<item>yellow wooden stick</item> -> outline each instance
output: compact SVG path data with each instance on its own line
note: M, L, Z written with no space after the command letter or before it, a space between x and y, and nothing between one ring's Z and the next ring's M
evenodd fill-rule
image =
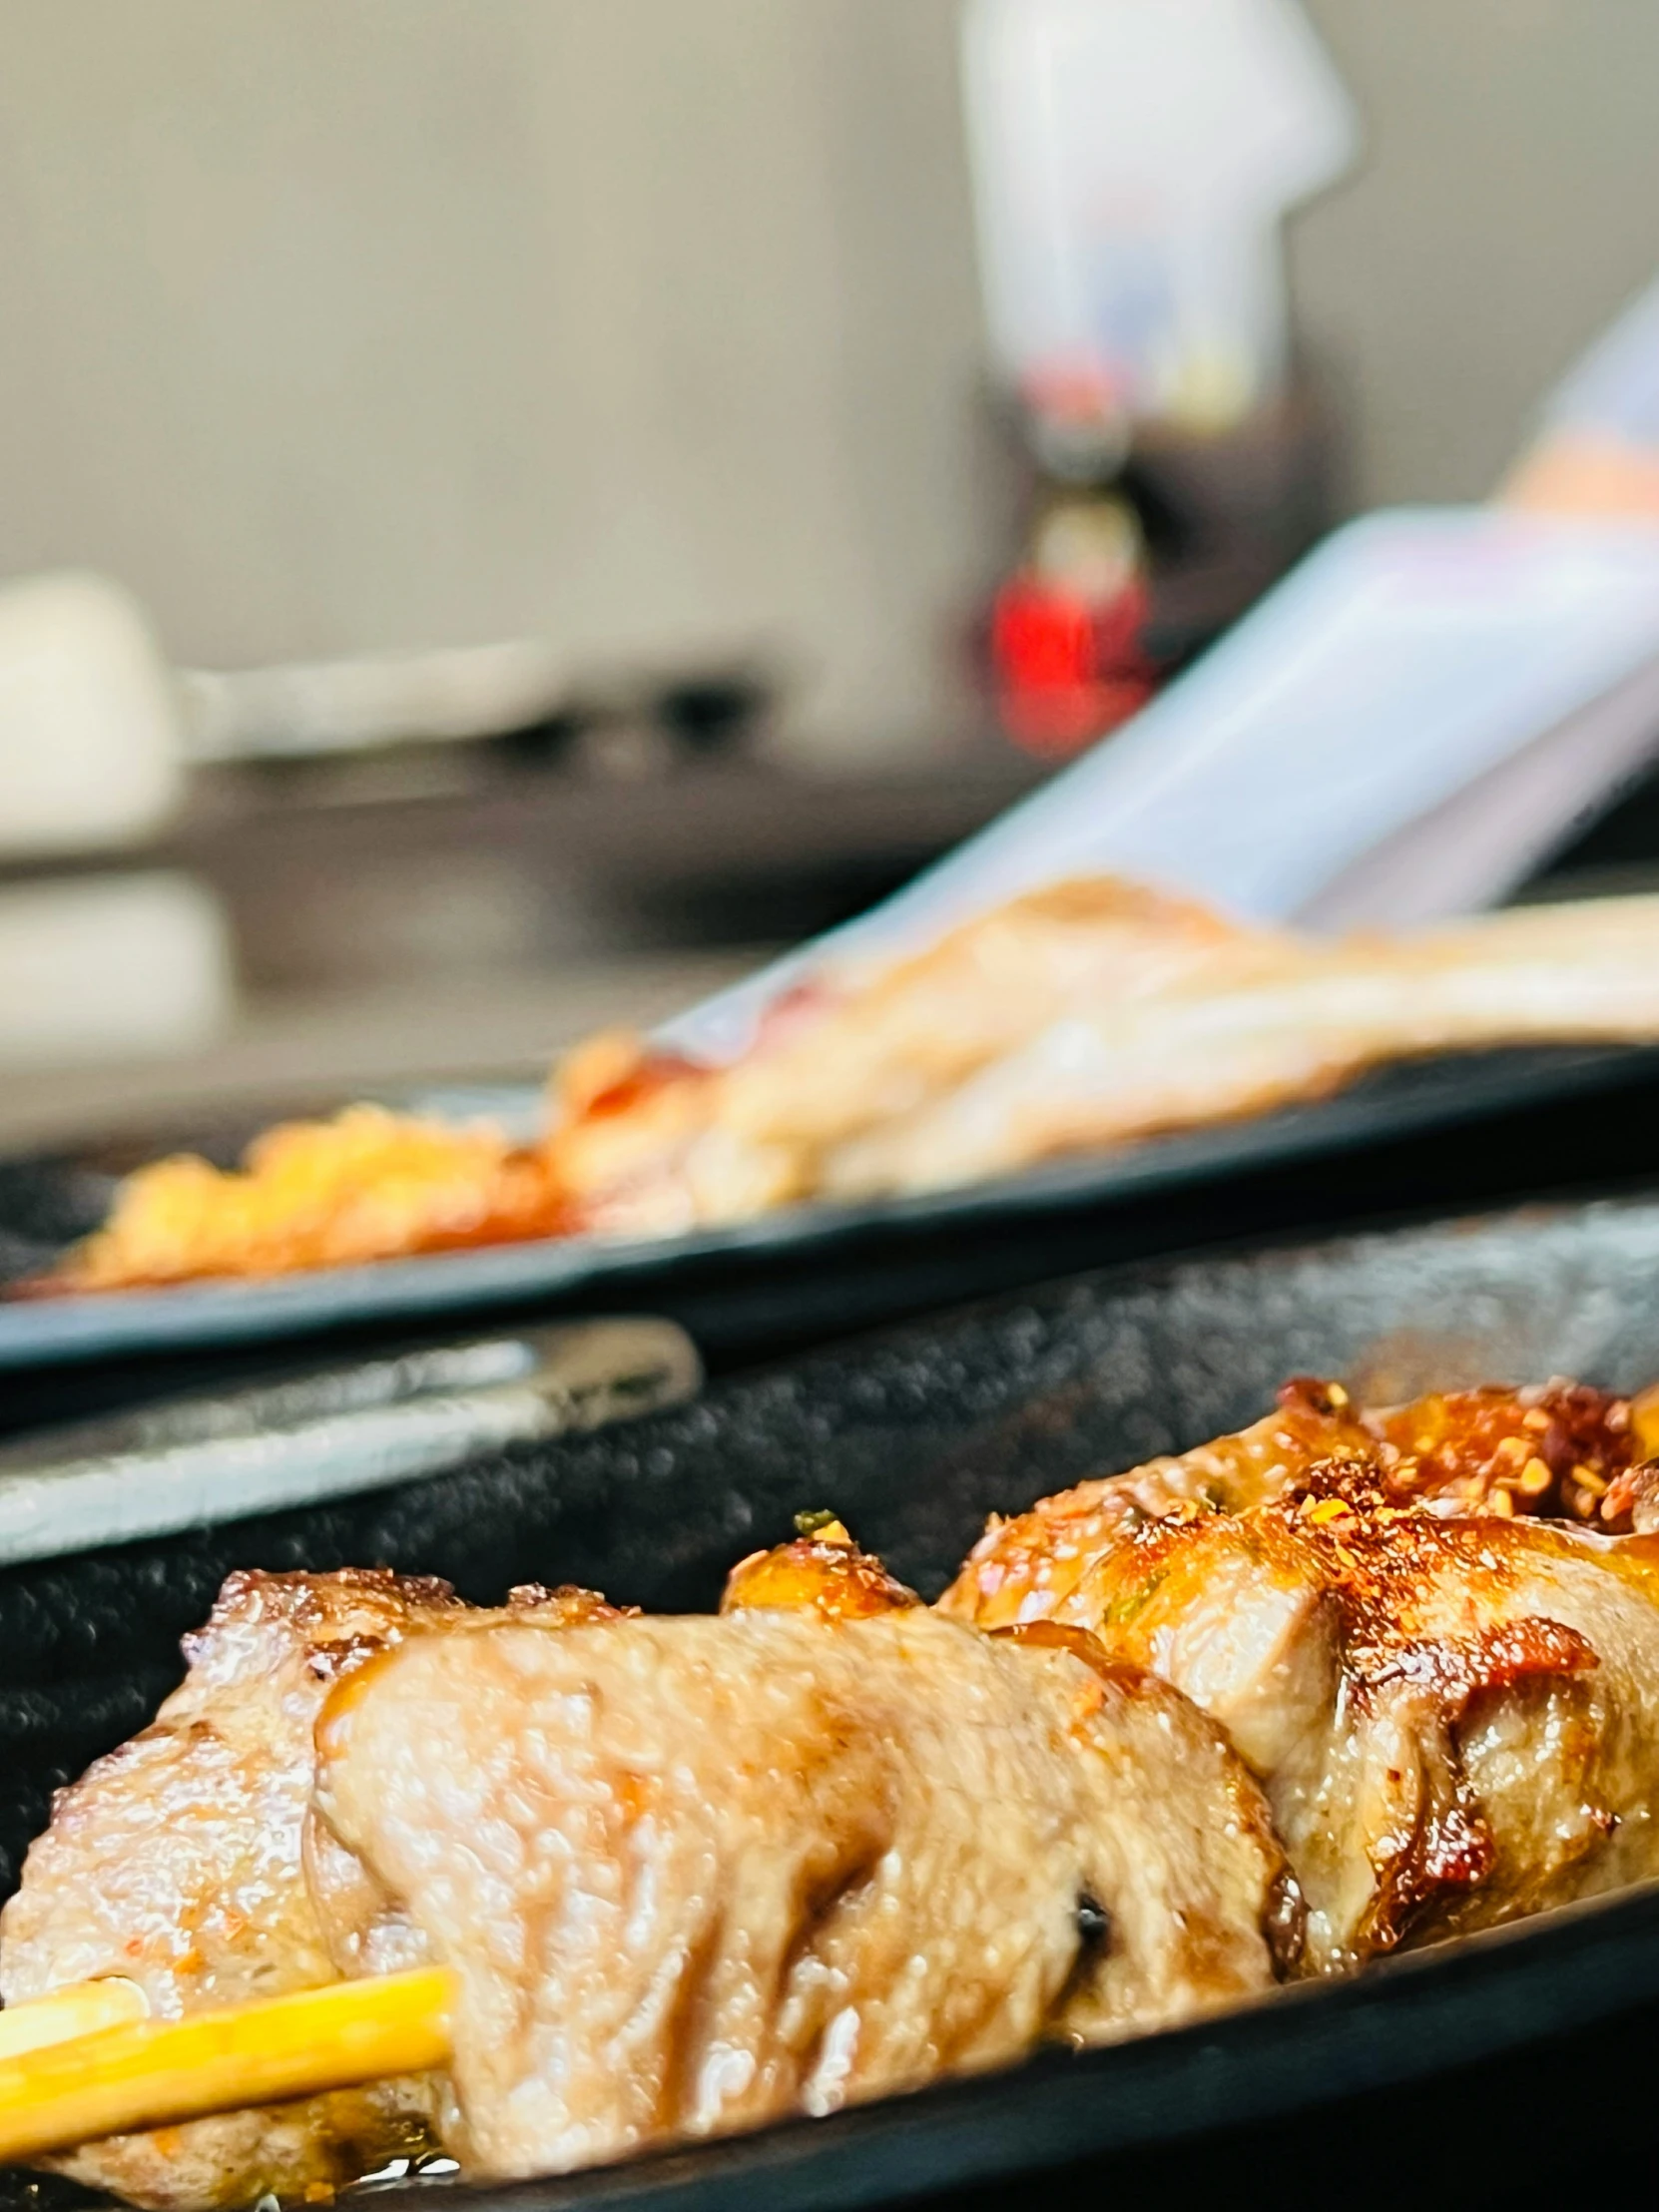
M0 2010L0 2060L148 2016L148 2003L143 1990L133 1981L118 1977L78 1983Z
M429 1968L392 1976L353 1981L169 2021L144 2020L111 2027L0 2061L0 2162L32 2158L102 2137L314 2094L447 2064L453 1979L447 1969Z

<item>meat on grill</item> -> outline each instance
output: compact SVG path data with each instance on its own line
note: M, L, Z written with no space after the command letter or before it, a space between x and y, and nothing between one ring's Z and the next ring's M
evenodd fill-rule
M1438 1393L1382 1410L1360 1408L1340 1383L1300 1379L1285 1385L1276 1408L1248 1428L1119 1474L1083 1482L1011 1518L993 1517L940 1605L945 1612L988 1629L1051 1616L1090 1623L1098 1610L1088 1590L1095 1564L1145 1521L1206 1511L1239 1512L1279 1496L1323 1462L1348 1461L1371 1468L1396 1506L1419 1501L1442 1513L1473 1511L1569 1518L1623 1534L1647 1488L1636 1478L1635 1463L1659 1447L1659 1418L1649 1396L1630 1400L1563 1380L1519 1389L1493 1386Z
M1216 1726L1159 1680L1065 1648L980 1637L930 1615L871 1561L825 1533L740 1569L726 1619L641 1621L583 1592L524 1591L493 1615L461 1606L444 1585L373 1574L233 1577L157 1723L62 1794L0 1929L0 1979L10 2002L92 1975L131 1975L162 2017L437 1958L462 1975L453 2080L407 2080L96 2143L60 2163L76 2177L157 2208L218 2207L324 2192L393 2156L452 2143L476 2172L541 2171L1013 2057L1047 2033L1089 2041L1180 2018L1267 1987L1296 1955L1300 1907L1261 1794Z
M1398 1459L1379 1450L1373 1458L1333 1456L1234 1511L1189 1503L1091 1528L1086 1562L1064 1555L1052 1579L1040 1574L1041 1537L1068 1525L1058 1509L1021 1526L1013 1581L997 1580L999 1530L982 1546L946 1599L949 1611L983 1623L1013 1613L1091 1632L1116 1659L1153 1667L1217 1719L1265 1787L1308 1905L1307 1959L1315 1971L1346 1967L1399 1943L1506 1921L1659 1872L1659 1538L1608 1534L1492 1508L1496 1497L1414 1496L1397 1485Z
M503 1616L464 1607L444 1583L362 1570L332 1574L233 1574L205 1628L187 1640L188 1677L150 1726L58 1795L50 1828L30 1850L20 1890L0 1916L0 1991L11 2004L78 1980L116 1975L139 1982L156 2017L172 2017L325 1983L337 1977L304 1864L313 1771L312 1725L333 1683L402 1636L510 1616L554 1626L609 1610L587 1592L520 1590ZM431 2086L409 2080L93 2144L62 2162L74 2177L148 2206L249 2205L268 2190L288 2198L332 2186L420 2143L429 2127Z
M556 2172L646 2146L755 2124L1013 2059L1047 2036L1093 2042L1187 2018L1267 1988L1296 1939L1295 1901L1262 1799L1216 1727L1151 1674L1101 1666L1086 1639L993 1640L903 1603L855 1618L765 1602L715 1618L650 1619L551 1636L518 1626L407 1641L339 1687L319 1726L319 1814L437 1959L459 1973L448 2142L470 2175Z
M1285 1971L1342 1969L1403 1942L1485 1926L1659 1873L1659 1545L1651 1407L1571 1385L1451 1393L1382 1412L1356 1407L1338 1385L1297 1383L1254 1429L1079 1489L990 1529L939 1608L927 1609L831 1523L734 1569L719 1619L630 1619L587 1592L524 1590L498 1613L462 1607L445 1585L375 1574L233 1577L156 1724L62 1795L0 1927L0 1983L9 2002L94 1974L130 1974L162 2016L421 1962L458 1974L451 2072L90 2145L66 2170L164 2212L323 2191L397 2153L442 2143L477 2177L551 2172L1010 2060L1047 2037L1089 2043L1188 2018L1263 1990Z

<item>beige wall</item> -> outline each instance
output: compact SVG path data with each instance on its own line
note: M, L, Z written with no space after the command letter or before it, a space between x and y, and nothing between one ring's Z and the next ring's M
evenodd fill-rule
M1650 0L1304 0L1365 109L1370 143L1366 172L1300 220L1292 258L1306 326L1342 376L1357 446L1356 489L1365 501L1482 496L1515 450L1537 397L1634 288L1659 273L1659 7Z
M1000 541L1006 497L979 390L977 308L957 118L953 0L5 0L0 12L0 573L72 559L109 567L147 595L179 657L209 662L544 630L592 652L772 642L801 668L806 726L833 746L921 743L956 717L961 624ZM1659 254L1659 9L1643 0L1313 0L1371 120L1372 169L1299 225L1294 266L1310 329L1346 379L1367 498L1478 493L1510 450L1530 396Z
M696 642L778 643L803 667L818 725L873 744L940 717L960 615L987 560L973 261L959 147L950 0L4 0L0 34L0 571L71 558L106 564L148 594L177 653L207 662L547 629L597 653Z

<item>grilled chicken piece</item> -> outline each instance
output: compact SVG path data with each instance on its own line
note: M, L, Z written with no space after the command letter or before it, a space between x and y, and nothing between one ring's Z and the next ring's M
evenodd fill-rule
M939 1606L948 1614L987 1629L1048 1617L1093 1621L1087 1585L1096 1561L1145 1522L1205 1510L1236 1513L1280 1495L1322 1463L1347 1460L1373 1469L1393 1505L1424 1501L1443 1514L1476 1511L1579 1519L1619 1533L1630 1531L1638 1490L1631 1470L1659 1446L1659 1403L1651 1393L1630 1401L1564 1380L1518 1389L1494 1386L1432 1394L1393 1408L1358 1409L1340 1383L1299 1379L1283 1386L1276 1409L1245 1430L1113 1476L1086 1481L1011 1518L993 1517ZM1066 1605L1080 1591L1076 1614Z
M1659 1872L1659 1539L1609 1536L1465 1506L1454 1516L1397 1498L1382 1457L1373 1465L1335 1459L1272 1500L1245 1510L1148 1519L1098 1549L1053 1607L1052 1619L1091 1631L1115 1658L1154 1667L1218 1720L1264 1785L1308 1904L1307 1953L1314 1970L1345 1968L1399 1943L1495 1924Z
M147 1729L57 1796L51 1827L31 1848L20 1889L0 1917L0 1991L13 2003L81 1979L118 1975L140 1983L156 2016L169 2017L325 1983L337 1977L302 1859L314 1764L312 1725L333 1682L402 1637L512 1616L558 1625L610 1610L587 1592L518 1591L507 1615L473 1612L441 1582L350 1570L330 1575L238 1573L228 1580L207 1626L187 1640L188 1677ZM74 2177L150 2206L250 2205L267 2190L290 2197L329 2187L421 2142L430 2123L430 2086L410 2080L94 2144L62 2162Z
M319 1726L318 1814L459 1982L448 2143L471 2176L557 2172L640 2148L841 2104L1016 2057L1046 2035L1093 2041L1186 2018L1269 1987L1294 1897L1259 1794L1213 1724L1151 1675L1101 1666L1091 1646L985 1639L910 1605L836 1621L813 1602L704 1619L649 1619L551 1637L517 1627L407 1641L336 1689Z

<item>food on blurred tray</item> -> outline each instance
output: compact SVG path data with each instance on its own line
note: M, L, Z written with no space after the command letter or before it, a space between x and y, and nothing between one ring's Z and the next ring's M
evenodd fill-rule
M512 1242L549 1233L559 1223L543 1158L488 1125L448 1126L357 1104L329 1121L280 1124L254 1140L239 1172L224 1173L191 1154L165 1159L141 1170L122 1187L109 1227L71 1255L58 1288L107 1288L132 1280L165 1282L205 1276L267 1276L471 1245Z
M1391 1948L1510 1921L1659 1874L1659 1509L1650 1492L1659 1389L1629 1400L1568 1382L1453 1392L1378 1410L1334 1384L1299 1381L1255 1427L995 1520L939 1606L927 1608L826 1514L804 1515L800 1538L734 1568L719 1618L640 1618L583 1591L520 1590L497 1612L462 1606L443 1584L368 1573L234 1576L157 1723L61 1795L0 1923L4 1995L73 2012L101 1975L135 1983L153 2018L0 2061L0 2155L50 2158L75 2177L176 2212L249 2204L264 2191L314 2198L387 2159L446 2154L472 2179L555 2172L1011 2061L1050 2038L1089 2045L1200 2015L1297 1975L1345 1972ZM210 2095L174 2062L180 2019L202 2021L222 2052ZM294 2066L293 1991L326 1995L332 2027ZM26 2047L31 2014L2 2014Z
M268 1133L233 1173L181 1158L143 1168L120 1188L108 1224L71 1253L35 1293L116 1289L218 1276L258 1276L527 1237L580 1234L660 1236L753 1218L787 1205L930 1191L1316 1097L1387 1058L1526 1042L1659 1039L1659 897L1520 909L1403 936L1324 942L1232 923L1186 901L1105 878L1071 882L1011 900L907 961L872 970L829 969L776 1005L749 1051L731 1066L696 1065L612 1034L578 1048L558 1074L546 1138L517 1149L496 1131L444 1129L365 1108Z
M250 2205L266 2190L312 2197L387 2157L443 2146L475 2177L551 2172L1007 2062L1049 2038L1087 2044L1182 2020L1269 1988L1297 1943L1296 1900L1260 1794L1214 1723L1153 1675L1104 1665L1085 1637L985 1638L927 1610L856 1554L821 1537L790 1548L769 1584L752 1561L721 1618L625 1619L580 1594L526 1593L505 1616L471 1613L439 1586L352 1575L236 1577L158 1724L63 1795L0 1927L0 1976L9 2002L104 1973L134 1978L158 2015L215 2011L238 1997L436 1963L454 1973L447 2072L95 2141L66 2160L70 2173L150 2206ZM0 2065L0 2150L51 2147L50 2109L12 2110ZM178 2083L141 2083L125 2124L179 2116Z

